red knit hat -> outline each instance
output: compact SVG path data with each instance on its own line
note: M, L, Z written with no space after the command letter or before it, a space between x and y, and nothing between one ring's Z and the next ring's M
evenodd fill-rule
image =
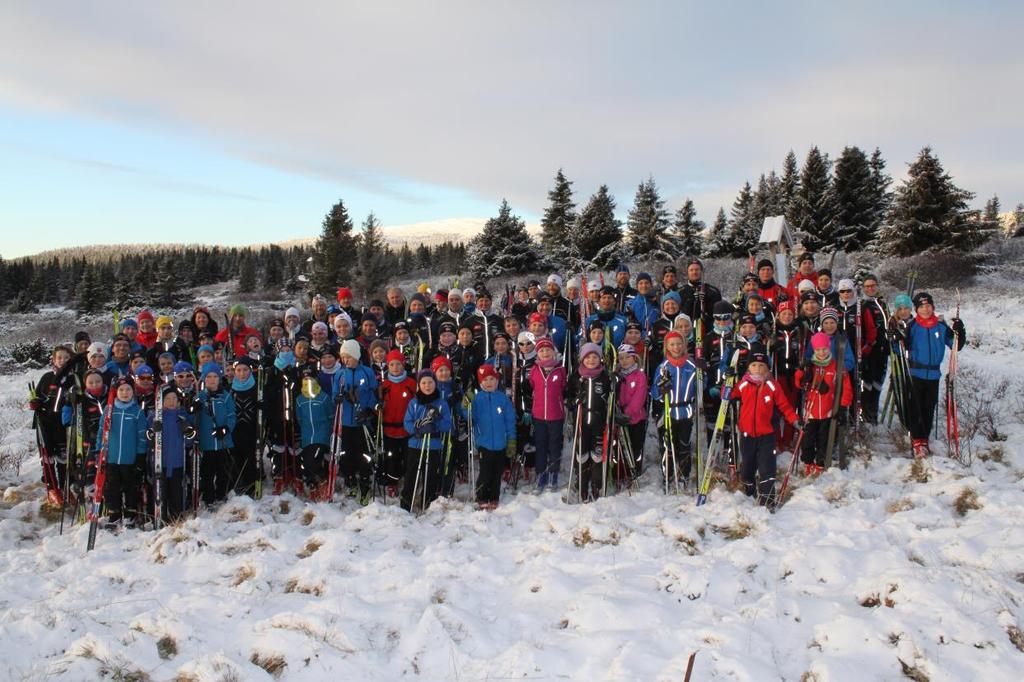
M451 362L448 357L443 355L439 355L432 360L431 365L431 370L436 373L437 369L442 366L447 367L449 371L452 371L452 366Z
M534 312L528 318L528 324L540 323L547 326L547 319L543 314Z
M137 316L137 320L140 321L144 319L148 319L153 322L154 318L153 313L148 310L141 310Z
M667 344L670 339L676 338L682 341L683 339L682 335L678 332L674 330L667 332L662 342Z
M780 313L785 310L788 310L795 313L796 309L794 302L790 299L785 300L778 303L777 308L777 312Z
M498 373L494 366L489 364L485 364L480 366L477 371L477 375L478 381L482 384L486 378L491 377L498 378Z
M339 303L345 298L351 299L353 297L351 289L347 287L342 287L337 290L337 299Z
M393 361L397 361L405 364L405 357L400 350L394 349L387 353L386 358L386 362L389 363Z

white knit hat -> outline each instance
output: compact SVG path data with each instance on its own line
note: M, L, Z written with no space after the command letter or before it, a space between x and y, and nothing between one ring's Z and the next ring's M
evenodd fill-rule
M340 351L340 355L345 356L346 355L355 359L360 359L361 355L361 346L355 339L348 339L341 344Z

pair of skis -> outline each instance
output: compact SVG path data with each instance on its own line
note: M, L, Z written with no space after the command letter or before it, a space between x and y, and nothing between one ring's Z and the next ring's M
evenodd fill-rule
M723 448L722 435L728 413L731 393L737 379L736 372L740 355L739 351L734 351L729 365L733 370L727 377L721 392L721 400L711 440L708 447L704 469L700 478L700 485L698 490L696 504L700 506L706 503L713 477L714 471Z

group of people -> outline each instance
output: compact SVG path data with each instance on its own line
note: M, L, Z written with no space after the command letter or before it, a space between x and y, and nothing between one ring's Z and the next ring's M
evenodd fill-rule
M746 493L772 510L777 505L776 452L796 451L808 476L830 465L849 428L866 428L895 413L910 435L916 457L927 457L945 348L963 348L965 336L962 320L942 321L928 292L906 292L886 300L874 275L838 281L805 252L791 281L777 282L772 260L760 260L729 299L706 279L702 261L690 258L681 281L673 264L662 267L659 280L620 264L607 284L601 276L549 277L492 293L485 284L432 291L425 283L410 295L398 288L356 307L351 288L338 288L335 303L317 293L305 312L293 307L258 329L250 325L244 305L231 305L222 327L205 306L181 322L143 310L133 319L116 320L112 338L93 341L85 331L53 351L51 364L30 397L50 502L83 510L87 501L103 500L108 524L174 519L237 494L259 496L268 477L276 495L289 489L317 501L332 499L339 484L361 504L397 499L406 510L419 511L468 482L468 493L485 510L497 506L503 487L536 491L567 489L567 500L584 502L636 485L651 461L665 493L695 489L704 497L716 472L736 479ZM647 447L649 427L657 433L657 446Z

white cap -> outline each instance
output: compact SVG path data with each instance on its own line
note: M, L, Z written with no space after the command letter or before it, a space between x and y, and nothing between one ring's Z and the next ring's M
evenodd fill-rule
M600 291L601 287L599 281L595 280L591 280L587 285L587 292L593 292Z
M295 307L291 307L286 310L285 314L285 318L292 316L299 318L301 318L300 311Z
M452 288L449 292L448 297L449 299L454 298L452 297L461 299L462 295L462 290L456 288Z
M87 356L99 355L105 358L107 357L107 347L102 343L97 341L91 343L88 348L87 352Z
M354 324L350 316L346 312L342 311L335 315L334 322L335 328L339 320L343 320L347 322L350 327Z
M348 356L358 360L361 356L361 347L359 343L353 339L348 339L341 344L340 351L340 355L344 356Z
M321 321L317 321L312 325L311 330L314 331L321 331L326 335L329 331L327 324Z
M526 342L535 343L536 337L534 333L527 331L523 331L518 334L517 340L518 343L522 343Z
M844 278L839 281L837 289L840 291L845 290L850 290L856 292L856 286L853 280L848 278Z
M798 285L798 291L801 292L807 290L813 290L816 286L809 280L805 279L800 281Z
M677 321L681 318L684 319L692 325L692 318L686 314L681 312L676 315L675 321Z
M580 287L580 282L579 278L575 277L571 277L567 283L567 288L573 288L578 290Z
M471 287L468 287L464 289L462 293L464 298L465 296L466 295L470 295L474 298L476 298L477 294L476 290Z
M562 278L557 274L550 274L547 279L548 284L555 283L560 289L563 284Z

